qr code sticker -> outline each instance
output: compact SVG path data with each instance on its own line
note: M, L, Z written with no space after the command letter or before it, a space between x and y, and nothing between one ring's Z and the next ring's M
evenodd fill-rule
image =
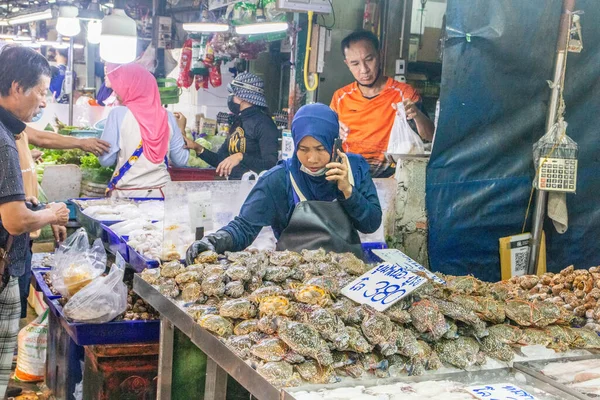
M293 152L293 142L289 141L285 141L284 144L284 152Z
M513 276L518 276L526 274L527 269L528 265L528 253L529 255L528 247L522 247L513 251Z

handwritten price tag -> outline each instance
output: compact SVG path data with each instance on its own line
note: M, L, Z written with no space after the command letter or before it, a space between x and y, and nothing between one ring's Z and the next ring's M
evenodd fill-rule
M400 265L404 267L408 270L412 272L420 272L424 274L429 278L435 282L442 284L446 284L445 280L444 280L433 273L415 261L399 250L395 249L380 249L378 250L372 250L372 252L386 262L394 263Z
M341 293L347 297L361 304L367 304L379 311L383 311L388 308L396 302L409 294L428 280L426 278L416 275L408 270L404 267L399 265L383 263L364 274L342 289Z
M524 390L511 384L506 383L502 384L483 385L467 387L466 390L477 398L483 400L537 400L535 397Z

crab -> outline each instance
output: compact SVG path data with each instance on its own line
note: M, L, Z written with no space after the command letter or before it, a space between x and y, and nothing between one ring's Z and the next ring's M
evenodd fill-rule
M166 297L172 298L176 298L179 294L180 292L178 286L175 281L174 279L167 279L163 280L160 280L159 283L158 288L160 292L160 293Z
M553 338L552 343L549 347L558 352L563 352L568 350L571 345L577 340L578 336L575 330L571 328L557 325L551 325L545 328L545 332Z
M447 331L443 336L443 338L448 339L455 339L459 336L458 333L458 327L455 321L451 319L446 319L446 322L448 326L448 330Z
M307 250L305 249L301 251L301 255L305 262L310 263L327 262L331 262L331 255L327 253L324 249L321 248L317 250Z
M397 333L395 329L395 324L385 315L368 306L364 305L363 308L365 316L361 324L361 329L366 338L371 344L378 345L382 354L385 356L393 354L397 352L397 348L396 343Z
M321 365L327 366L333 364L333 357L325 341L320 336L317 330L310 325L283 319L278 320L278 333L280 338L295 352L303 356L315 359Z
M330 366L326 367L319 365L316 361L312 360L307 360L295 366L295 369L304 380L314 384L322 384L335 383L337 380L334 374L334 369Z
M299 374L293 372L294 369L292 365L284 361L277 362L269 362L260 365L256 368L257 372L273 385L277 387L291 387L300 385L302 383L302 379Z
M217 336L226 337L230 336L233 332L233 326L231 322L227 319L221 316L217 315L210 314L206 314L198 318L197 323L203 328L217 335Z
M245 282L250 280L252 276L252 272L245 265L234 264L229 266L225 272L230 279L234 281L240 281Z
M561 315L559 307L552 303L548 302L530 302L518 299L515 299L506 301L506 316L521 326L529 327L529 326L542 328L548 325L555 323Z
M329 276L316 276L306 280L304 283L307 285L312 285L320 287L324 289L333 296L338 296L342 286L340 286L340 280L337 278Z
M397 329L397 335L396 344L398 349L397 353L406 357L413 358L418 355L420 350L416 336L410 330L402 328Z
M346 329L343 322L334 314L327 310L319 307L315 308L308 306L306 312L299 312L300 316L301 316L300 321L311 325L316 328L324 339L332 343L333 347L338 350L346 349L349 345L350 339L350 335Z
M365 354L359 354L359 360L362 365L363 370L368 371L375 374L379 378L388 378L389 374L388 370L389 364L387 360L374 353L369 353Z
M292 268L290 276L289 275L288 280L303 281L306 277L307 274L301 269L298 267L294 267L296 268Z
M277 327L276 318L277 317L268 315L269 316L264 316L258 320L257 326L258 330L259 331L266 334L271 335L275 334L277 331Z
M291 268L283 266L270 266L265 269L265 274L263 279L267 281L278 282L283 282L291 275L293 270Z
M242 297L245 291L243 283L240 281L231 281L225 285L225 295L232 298L238 298Z
M424 374L425 370L435 370L439 369L443 366L436 352L425 342L419 340L417 343L418 352L415 356L411 358L410 363L407 369L410 376L419 376Z
M490 334L481 340L480 339L480 344L481 350L489 356L496 359L507 362L512 361L514 357L514 352L510 346L505 342L503 338L496 334L490 333Z
M374 347L362 334L358 329L354 327L349 326L345 328L345 329L349 336L348 345L346 350L352 351L358 353L368 353L372 351Z
M388 364L388 370L391 377L397 377L401 375L407 366L409 362L408 358L397 354L386 357Z
M227 260L233 263L240 262L245 262L252 254L251 252L245 251L241 251L239 252L225 252L225 257L226 255Z
M397 302L385 311L384 314L390 318L394 322L401 324L407 324L411 322L411 316L408 310L411 305L409 301L405 299L401 299L401 300Z
M195 258L194 262L197 264L212 264L217 262L218 260L218 255L216 252L212 251L206 251L201 253Z
M181 293L182 299L186 302L196 302L201 303L206 302L207 298L203 293L201 288L201 284L197 282L192 282L185 285Z
M308 262L306 263L302 263L294 268L300 270L305 274L305 278L309 276L314 276L319 275L319 263L315 262Z
M253 291L248 297L248 299L256 303L260 303L263 298L273 296L283 296L283 289L278 286L263 286Z
M207 296L212 297L212 296L217 297L221 297L224 295L225 291L224 275L220 274L213 274L205 277L202 282L201 286L202 290Z
M500 301L505 301L511 297L512 287L513 285L506 281L501 281L490 285L489 288L490 293L495 300Z
M195 271L186 271L179 274L175 277L175 281L179 284L184 284L193 282L197 282L201 281L201 275L199 272Z
M523 335L523 331L519 327L511 325L505 324L499 324L488 327L489 336L501 341L502 343L510 345L514 345L520 342Z
M590 349L596 349L600 348L600 337L595 331L584 328L574 328L575 333L577 337L573 342L573 346L577 348Z
M358 362L358 355L354 353L350 352L341 352L337 351L332 353L334 361L332 365L338 375L349 376L356 378L367 372L362 368L362 364Z
M349 274L359 276L365 273L369 269L367 265L361 260L351 253L343 253L339 254L332 254L332 261L337 264L345 271Z
M478 317L484 321L496 324L503 323L506 317L504 304L489 297L472 296L464 295L454 295L451 300L455 303L459 304L469 310L473 310Z
M259 302L259 312L261 316L270 315L280 315L284 316L291 317L295 314L295 309L293 305L288 298L281 296L268 296L260 299Z
M356 303L346 297L342 297L338 299L331 305L330 310L339 317L341 318L344 323L348 324L352 323L355 324L360 322L363 318L357 318L356 320L350 321L351 310L356 307Z
M447 301L436 298L429 299L436 305L442 314L457 321L461 321L473 327L473 332L477 338L485 337L488 333L486 328L486 324L470 309L468 309L457 303L451 301Z
M434 348L441 360L458 368L465 369L471 366L485 362L485 356L481 354L478 342L474 339L470 337L460 337L455 340L445 340L443 339L435 344Z
M159 280L161 275L161 271L160 268L148 268L144 270L143 270L141 274L141 278L148 283L152 285L157 284Z
M206 265L202 273L202 277L203 279L211 275L222 275L224 276L226 268L223 265L219 264L212 264L210 265Z
M318 271L318 275L327 276L333 276L338 277L347 276L348 274L342 269L341 269L339 265L332 263L317 263Z
M435 303L428 299L425 299L413 304L409 311L412 321L412 325L421 333L428 333L432 340L434 341L440 338L448 331L449 327L445 319L443 314Z
M465 294L483 294L486 285L481 281L470 275L466 276L446 276L447 288L448 289L454 292Z
M267 338L259 342L252 346L250 350L251 354L265 361L280 361L284 359L284 357L288 351L288 349L284 342L277 338Z
M248 319L252 318L257 314L257 310L255 305L248 300L243 298L239 298L225 301L221 304L219 312L221 316L230 318L235 319Z
M237 335L247 335L253 332L259 331L258 330L258 320L256 319L248 319L244 321L242 321L234 327L234 334Z
M231 336L225 340L225 344L231 349L232 349L237 356L244 359L251 357L251 349L253 345L252 341L248 335L237 335L235 336Z
M526 345L540 345L548 347L553 343L553 338L545 331L541 329L533 328L524 328L523 331L523 335L517 344L528 346Z
M171 261L162 265L160 269L161 276L167 278L172 278L176 277L179 273L185 272L185 267L178 261Z
M292 267L301 263L303 259L301 255L295 252L286 250L287 251L277 251L273 252L269 258L270 263L274 265L279 266Z
M218 315L218 311L217 307L209 305L204 305L196 304L190 306L186 308L186 312L196 321L201 317L209 314Z
M319 305L322 307L326 307L331 304L331 298L328 292L323 288L319 286L315 285L296 284L292 284L291 288L293 291L295 299L300 302L308 304Z

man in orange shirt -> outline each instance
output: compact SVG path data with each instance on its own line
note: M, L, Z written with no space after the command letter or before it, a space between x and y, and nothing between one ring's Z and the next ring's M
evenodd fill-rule
M399 82L382 74L381 55L378 38L370 31L357 31L346 37L342 42L342 49L346 64L357 81L336 91L333 96L330 107L338 113L340 125L340 137L345 141L344 150L363 155L369 163L373 177L388 177L394 174L395 165L382 154L387 150L390 133L396 114L395 104L403 102L409 122L414 124L413 129L424 139L429 141L433 140L434 125L423 109L421 98L414 88L407 84Z

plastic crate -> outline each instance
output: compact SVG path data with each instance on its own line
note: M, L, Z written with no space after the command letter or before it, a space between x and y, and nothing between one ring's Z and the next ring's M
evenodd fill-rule
M216 169L211 168L207 168L203 169L190 167L169 167L168 170L172 181L210 181L215 180L215 173Z
M43 294L45 299L49 300L53 300L58 299L62 297L59 293L59 295L53 294L44 279L44 275L50 271L48 270L41 269L32 270L32 283L36 291L41 291Z
M364 255L364 260L368 263L379 263L383 261L371 251L373 250L380 249L387 249L388 247L386 243L382 242L372 242L368 243L362 243L362 247Z
M69 201L66 202L67 207L69 211L69 220L75 220L77 216L77 206L69 200Z
M101 237L104 243L108 245L108 249L114 254L120 253L123 258L126 262L129 262L129 257L128 253L127 245L124 239L117 234L107 225L100 223L103 230L103 233Z
M127 244L128 262L129 265L134 271L139 273L148 268L155 268L159 267L159 262L155 260L151 260L145 257L139 253L137 251Z

